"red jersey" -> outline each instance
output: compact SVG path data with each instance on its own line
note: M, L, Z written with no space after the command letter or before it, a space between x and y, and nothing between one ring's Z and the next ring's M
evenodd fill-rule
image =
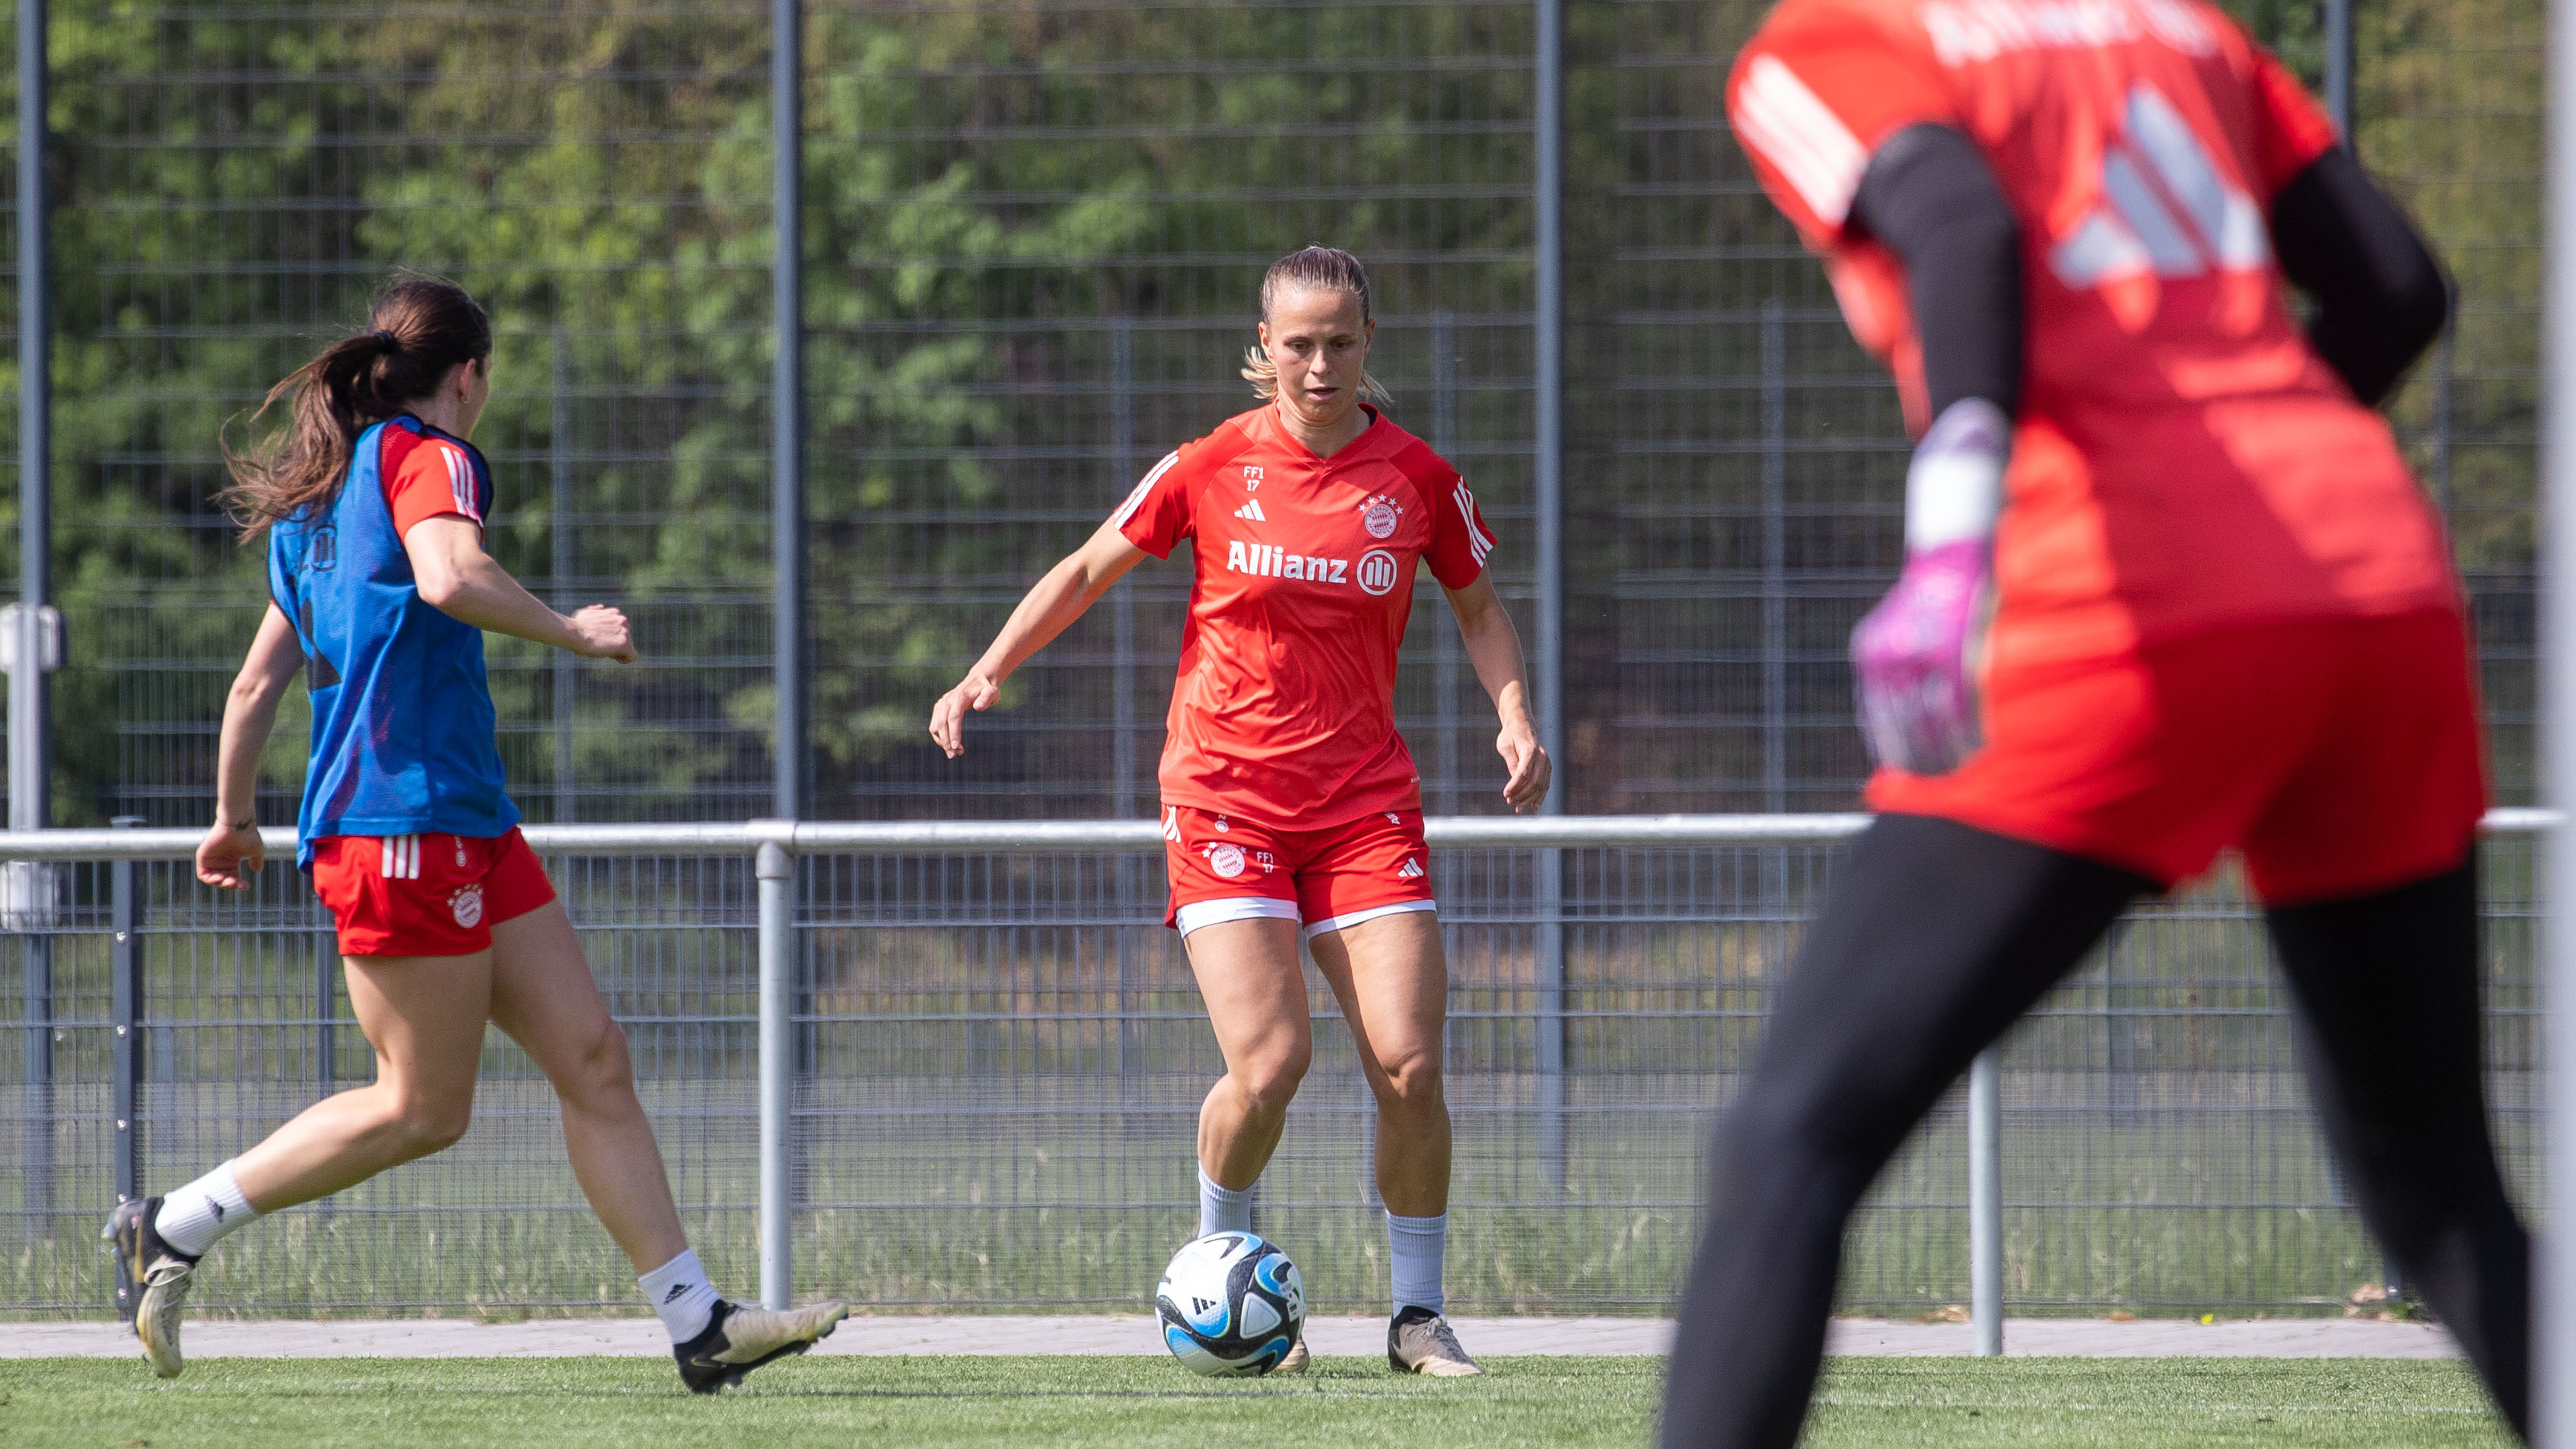
M398 539L408 534L412 527L432 516L459 515L481 526L484 520L478 494L476 469L461 446L444 438L397 427L385 429L381 437L378 475Z
M2116 655L2150 639L2269 619L2398 613L2459 602L2442 528L2379 415L2358 405L2291 318L2267 233L2271 198L2336 140L2330 121L2290 75L2216 7L2196 0L1784 0L1739 57L1728 86L1729 117L1765 188L1826 263L1853 334L1895 371L1912 426L1924 425L1921 362L1901 266L1885 248L1844 228L1867 159L1886 138L1918 122L1952 126L1978 143L2021 224L2026 323L2024 396L1996 545L1995 662Z
M1370 426L1330 458L1319 457L1279 426L1274 407L1263 406L1176 450L1148 473L1112 518L1130 543L1160 559L1185 539L1194 541L1195 575L1158 783L1164 802L1286 827L1314 829L1420 805L1417 769L1395 727L1393 700L1398 650L1408 621L1418 559L1449 589L1477 579L1495 542L1460 475L1425 443L1369 408Z

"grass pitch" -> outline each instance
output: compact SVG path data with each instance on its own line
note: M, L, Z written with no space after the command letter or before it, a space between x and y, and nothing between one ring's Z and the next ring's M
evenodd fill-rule
M166 1384L137 1362L50 1360L0 1362L0 1445L122 1449L258 1446L460 1449L463 1445L526 1444L652 1449L691 1444L927 1446L1189 1446L1261 1442L1365 1446L1641 1446L1647 1444L1663 1375L1653 1359L1496 1358L1480 1381L1398 1379L1373 1359L1319 1358L1304 1377L1242 1382L1197 1380L1154 1358L832 1358L778 1364L716 1401L687 1397L666 1362L641 1359L481 1360L208 1360ZM1815 1449L1916 1444L2201 1449L2205 1446L2504 1446L2511 1442L2465 1371L2449 1363L2291 1360L1839 1360L1806 1442Z

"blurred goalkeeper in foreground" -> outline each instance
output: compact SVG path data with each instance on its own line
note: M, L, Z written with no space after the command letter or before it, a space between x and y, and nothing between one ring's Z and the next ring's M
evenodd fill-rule
M1905 571L1852 639L1864 730L1880 766L1867 795L1882 817L1859 842L1788 981L1764 1055L1716 1139L1706 1233L1689 1281L1662 1428L1666 1446L1786 1446L1796 1441L1818 1368L1847 1217L1894 1150L1970 1060L2077 963L2125 907L2240 850L2296 998L2300 1052L2328 1138L2373 1231L2459 1342L2517 1431L2527 1426L2528 1240L2505 1196L2482 1107L2475 841L2486 796L2473 662L2443 529L2374 409L2441 328L2448 301L2439 268L2298 84L2216 7L2191 0L1785 0L1740 57L1729 87L1730 118L1766 189L1827 264L1854 334L1894 369L1919 441L1907 478ZM2285 279L2316 304L2304 330L2286 308ZM2402 1038L2409 1060L2391 1071L2378 1053Z

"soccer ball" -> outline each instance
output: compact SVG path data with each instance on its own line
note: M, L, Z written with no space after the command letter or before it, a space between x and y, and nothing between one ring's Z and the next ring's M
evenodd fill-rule
M1203 1376L1258 1376L1268 1373L1285 1357L1301 1333L1305 1310L1302 1280L1297 1268L1279 1247L1250 1232L1222 1231L1193 1240L1175 1255L1157 1289L1157 1312L1165 1343L1180 1364Z

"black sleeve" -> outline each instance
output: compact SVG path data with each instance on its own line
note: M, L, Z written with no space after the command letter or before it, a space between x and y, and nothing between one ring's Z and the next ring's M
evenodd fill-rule
M2016 413L2023 372L2024 340L2019 227L1984 156L1967 136L1947 126L1924 124L1907 128L1884 142L1871 157L1854 199L1849 225L1886 245L1906 266L1916 329L1921 341L1930 415L1936 418L1952 403L1966 397L1985 397L2010 417Z
M2270 231L2283 273L2317 303L2308 335L2320 356L2341 375L2358 401L2376 407L2393 391L2407 369L2439 335L2449 312L2448 283L2437 263L2397 205L2378 189L2346 147L2329 149L2282 188L2271 205Z

